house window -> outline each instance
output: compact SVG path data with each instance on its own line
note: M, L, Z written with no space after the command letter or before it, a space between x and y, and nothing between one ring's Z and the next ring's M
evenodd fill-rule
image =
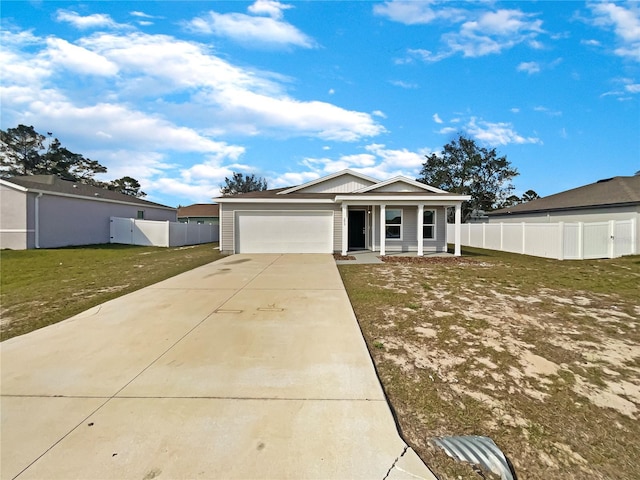
M389 239L393 239L402 240L402 209L389 209L385 211L385 238Z
M435 239L436 218L436 214L435 210L425 210L423 213L423 239Z
M142 210L138 210L137 213L137 219L144 219L144 211Z

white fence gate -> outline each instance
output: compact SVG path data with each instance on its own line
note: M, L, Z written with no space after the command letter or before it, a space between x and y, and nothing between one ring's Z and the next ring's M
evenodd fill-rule
M171 247L215 242L219 240L219 229L218 225L185 223L162 221L141 220L130 218L110 217L110 243L114 243L149 246Z
M461 224L461 245L557 259L581 259L614 258L625 255L633 255L638 253L635 218L630 220L589 223L580 222L576 223L501 223ZM447 241L452 242L454 238L454 224L447 224Z

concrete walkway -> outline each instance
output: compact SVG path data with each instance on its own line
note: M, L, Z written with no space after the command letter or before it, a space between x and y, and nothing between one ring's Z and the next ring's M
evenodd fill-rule
M68 320L1 343L1 478L6 479L144 479L163 478L280 479L291 478L398 479L435 478L409 447L400 439L335 264L331 255L234 255L106 303Z

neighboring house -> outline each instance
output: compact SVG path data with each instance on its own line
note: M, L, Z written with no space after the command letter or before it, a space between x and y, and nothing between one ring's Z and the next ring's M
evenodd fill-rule
M49 248L77 245L99 244L110 243L110 217L125 217L149 220L176 221L176 209L112 191L80 183L63 180L54 175L34 175L8 178L0 180L0 248L18 249Z
M215 225L219 225L219 206L216 204L194 204L187 206L178 208L178 221L182 223L210 224Z
M460 255L461 203L471 197L446 192L405 177L396 177L382 182L348 169L298 186L225 196L214 199L220 204L220 249L227 253L328 253L364 250L379 251L381 255L391 252L415 251L418 255L447 251L447 241L455 243L455 254ZM449 206L456 209L455 239L446 239L446 210Z
M541 198L522 204L488 213L488 223L595 223L617 221L632 221L634 225L632 229L633 234L630 240L634 243L635 252L640 251L640 175L634 176L619 176L598 181L594 183Z
M569 190L521 204L488 213L490 223L526 222L533 223L562 222L600 222L614 220L640 219L640 175L635 176L619 176L598 181L588 185Z

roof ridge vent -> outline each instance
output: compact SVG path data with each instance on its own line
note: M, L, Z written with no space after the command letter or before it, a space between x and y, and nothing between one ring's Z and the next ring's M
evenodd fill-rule
M608 178L602 179L597 181L596 183L605 183L610 181L614 179L616 177L610 177L612 178Z

